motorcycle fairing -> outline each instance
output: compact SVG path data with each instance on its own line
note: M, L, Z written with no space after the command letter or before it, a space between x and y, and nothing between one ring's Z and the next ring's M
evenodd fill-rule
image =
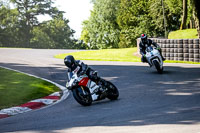
M95 93L99 87L95 82L91 81L88 77L85 77L81 79L78 85L81 86L83 86L88 87L93 101L98 99L98 95L96 94Z
M78 85L81 86L87 86L89 79L88 77L83 77L85 78L81 79Z

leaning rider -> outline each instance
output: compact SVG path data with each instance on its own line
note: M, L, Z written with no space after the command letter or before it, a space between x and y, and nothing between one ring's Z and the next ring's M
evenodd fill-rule
M68 77L69 81L70 79L74 73L77 73L79 75L85 74L93 81L98 83L100 79L101 78L97 76L97 72L92 69L85 64L81 61L79 60L75 60L73 56L71 55L69 55L65 57L64 61L65 65L69 68L68 71Z
M141 61L143 62L147 62L146 55L146 51L145 51L148 46L151 46L151 44L154 45L155 48L159 51L163 61L166 59L163 57L161 49L159 45L151 40L152 39L148 39L146 34L142 34L140 38L141 38L141 40L139 44L140 52L141 56L142 54Z

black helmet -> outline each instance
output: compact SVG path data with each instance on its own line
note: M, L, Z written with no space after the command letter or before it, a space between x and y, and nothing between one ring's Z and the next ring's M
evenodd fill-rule
M75 63L75 60L73 56L71 55L69 55L65 57L64 62L67 67L72 68L72 67Z
M146 34L142 34L141 36L141 40L143 44L146 44L147 42L147 35Z

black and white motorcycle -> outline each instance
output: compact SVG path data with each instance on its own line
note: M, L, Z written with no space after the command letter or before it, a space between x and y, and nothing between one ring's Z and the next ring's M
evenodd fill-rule
M99 83L96 83L90 79L88 77L86 74L79 75L76 73L72 74L72 72L68 78L70 78L69 82L66 83L66 87L73 92L73 96L78 103L84 106L88 106L91 105L93 101L98 101L107 98L111 100L115 100L118 98L119 94L117 87L109 81L103 80L105 79L100 79Z
M161 74L163 71L163 61L159 51L151 46L148 46L146 49L146 58L148 63L150 67L154 66L157 70L157 72Z

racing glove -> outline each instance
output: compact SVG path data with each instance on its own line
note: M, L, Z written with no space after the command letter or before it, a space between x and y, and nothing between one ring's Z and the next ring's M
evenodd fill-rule
M158 47L155 49L159 50L162 48Z
M83 75L87 72L86 71L82 71L77 75L79 76Z

